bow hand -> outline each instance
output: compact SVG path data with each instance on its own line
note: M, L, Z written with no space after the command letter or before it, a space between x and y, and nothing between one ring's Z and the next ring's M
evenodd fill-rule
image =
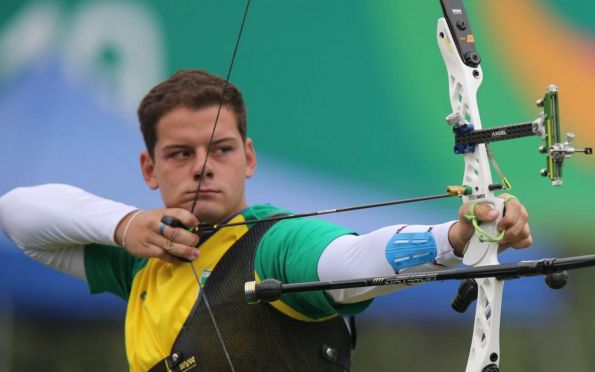
M502 238L499 242L499 253L510 247L517 249L526 248L532 244L532 238L528 221L528 214L526 208L517 200L511 197L507 194L502 194L498 198L504 200L508 199L509 201L504 209L502 218L498 219L500 213L494 206L489 203L480 203L475 205L474 212L480 226L484 223L496 222L497 236L503 232ZM456 256L463 257L469 241L475 232L475 228L467 216L469 216L472 203L465 203L458 209L459 220L453 225L449 231L449 240Z

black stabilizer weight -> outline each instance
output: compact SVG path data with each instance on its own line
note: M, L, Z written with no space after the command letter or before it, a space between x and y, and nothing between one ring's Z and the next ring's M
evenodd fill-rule
M553 289L559 289L563 288L566 284L568 280L568 275L567 271L564 271L560 272L556 272L547 274L545 278L545 281L548 286L549 287Z
M256 303L262 300L262 301L271 302L277 300L281 297L282 293L282 284L279 280L273 279L266 279L259 283L250 282L245 283L244 290L245 299L249 303Z
M460 313L464 313L468 308L473 301L477 299L478 293L478 287L476 281L472 279L466 279L462 280L456 295L451 302L451 307L456 311Z

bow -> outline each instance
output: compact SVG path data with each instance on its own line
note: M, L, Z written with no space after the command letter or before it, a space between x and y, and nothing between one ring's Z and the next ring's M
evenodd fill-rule
M476 95L483 78L479 54L475 51L473 35L462 2L442 0L441 3L445 17L438 20L437 31L438 44L448 72L449 96L453 112L447 118L448 123L452 122L456 130L463 128L467 129L470 122L477 131L482 129ZM499 360L499 332L503 286L503 282L494 277L477 278L478 293L472 342L466 371L497 371ZM499 212L499 216L495 221L483 224L482 228L488 236L494 237L498 234L497 225L502 218L504 206L503 200L496 197L493 192L493 184L486 144L477 144L473 150L464 152L464 165L463 184L472 187L472 194L463 196L463 202L480 201L492 204ZM463 260L463 264L475 266L495 265L499 264L497 256L499 243L498 239L480 239L479 234L475 233L469 242Z
M449 85L449 95L452 111L447 117L447 122L452 125L457 139L455 153L463 154L464 158L463 184L472 188L472 194L462 196L463 202L484 202L492 204L501 214L495 222L484 223L480 229L473 219L476 231L469 242L464 255L463 263L474 267L483 267L489 265L499 265L497 256L499 241L502 235L497 236L497 224L502 217L505 204L503 200L495 197L493 190L511 187L504 176L500 185L493 182L490 167L490 157L487 142L519 136L537 134L545 140L545 145L540 148L540 152L547 154L547 167L540 173L549 178L554 186L562 185L562 162L576 151L571 145L575 135L569 134L565 143L561 143L558 111L557 88L550 85L544 98L537 103L545 109L536 120L530 123L512 125L483 131L477 103L476 94L483 78L483 73L480 65L481 59L475 48L475 39L462 0L441 0L444 17L438 20L437 31L438 44L447 69ZM500 353L499 346L499 334L503 287L504 282L496 277L481 277L476 279L477 301L472 341L466 371L471 372L494 372L499 370ZM469 138L465 141L459 141L467 133L483 139L474 141ZM579 150L589 155L593 150L587 148ZM509 134L513 129L517 131L516 135Z

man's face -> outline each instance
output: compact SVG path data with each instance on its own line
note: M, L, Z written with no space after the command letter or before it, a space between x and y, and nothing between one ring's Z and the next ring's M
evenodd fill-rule
M218 109L217 105L194 110L183 107L176 108L162 117L157 124L157 138L153 159L146 151L141 154L141 165L145 181L151 189L160 189L162 198L166 207L190 210L195 197L198 184L202 174L198 201L194 211L200 221L207 223L219 223L247 207L244 191L245 179L251 177L256 167L256 159L252 141L248 139L243 141L237 127L237 120L234 112L223 105L218 121L204 171L203 166Z

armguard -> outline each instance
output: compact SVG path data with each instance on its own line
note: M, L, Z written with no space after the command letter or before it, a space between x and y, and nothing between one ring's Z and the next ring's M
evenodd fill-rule
M436 244L431 231L423 232L402 232L398 231L389 241L386 246L386 257L389 263L397 273L404 268L433 262L437 256Z

